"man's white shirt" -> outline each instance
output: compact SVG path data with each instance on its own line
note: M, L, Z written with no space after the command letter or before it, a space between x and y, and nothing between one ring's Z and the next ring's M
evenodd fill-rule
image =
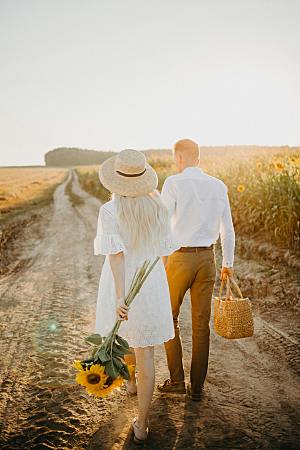
M220 180L203 172L203 170L197 167L187 167L184 171L178 174L168 177L164 183L161 195L164 202L169 210L171 218L171 225L175 240L183 247L207 247L216 242L220 236L223 256L222 267L232 267L234 260L235 235L228 196L228 190L226 185Z

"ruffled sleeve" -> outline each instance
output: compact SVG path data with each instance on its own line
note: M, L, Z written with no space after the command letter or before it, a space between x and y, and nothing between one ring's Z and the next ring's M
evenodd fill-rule
M120 234L118 228L115 218L113 213L106 208L104 204L100 207L97 225L97 232L94 241L94 255L105 255L114 254L122 252L126 253L126 247Z

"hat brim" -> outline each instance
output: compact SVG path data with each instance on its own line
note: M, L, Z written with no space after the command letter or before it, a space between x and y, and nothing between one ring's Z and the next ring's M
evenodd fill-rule
M112 193L124 196L134 197L143 196L148 194L156 189L158 184L158 178L154 169L146 162L146 170L143 175L136 177L128 177L118 174L115 170L115 163L117 156L112 156L102 163L99 169L99 178L102 185Z

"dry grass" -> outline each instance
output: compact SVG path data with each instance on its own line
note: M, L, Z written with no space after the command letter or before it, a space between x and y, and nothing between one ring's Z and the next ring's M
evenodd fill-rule
M13 214L16 214L34 206L39 206L46 203L52 199L53 192L58 184L59 184L67 177L68 170L63 168L35 167L18 167L12 168L0 167L0 220L2 221Z
M80 184L85 191L98 198L102 201L108 201L110 198L110 192L104 188L100 182L98 177L98 173L99 165L87 165L83 166L75 166L74 169L76 170Z

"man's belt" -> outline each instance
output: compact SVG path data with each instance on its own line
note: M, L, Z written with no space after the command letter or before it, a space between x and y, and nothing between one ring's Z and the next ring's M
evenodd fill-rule
M213 249L213 243L211 246L205 247L182 247L177 250L177 251L182 252L186 252L197 253L201 251L209 249Z

